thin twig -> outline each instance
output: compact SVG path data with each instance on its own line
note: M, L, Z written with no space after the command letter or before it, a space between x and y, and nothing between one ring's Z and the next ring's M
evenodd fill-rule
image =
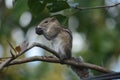
M71 8L77 9L81 11L82 10L88 10L93 9L97 9L102 8L100 9L105 8L109 8L114 7L120 5L120 3L117 3L113 5L107 5L109 6L104 5L106 6L102 6L90 7L79 7L75 6L77 7L73 7Z

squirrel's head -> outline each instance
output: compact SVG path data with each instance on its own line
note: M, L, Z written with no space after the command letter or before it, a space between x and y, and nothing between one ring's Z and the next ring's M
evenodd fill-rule
M45 31L47 31L53 27L58 26L60 24L56 18L54 17L48 17L50 18L46 18L40 22L38 26L36 28L36 32L38 35L42 35Z

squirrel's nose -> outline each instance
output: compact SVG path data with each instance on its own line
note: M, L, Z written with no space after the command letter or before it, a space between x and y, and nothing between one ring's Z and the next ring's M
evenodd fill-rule
M43 34L43 30L40 28L36 27L35 30L36 34L41 35Z

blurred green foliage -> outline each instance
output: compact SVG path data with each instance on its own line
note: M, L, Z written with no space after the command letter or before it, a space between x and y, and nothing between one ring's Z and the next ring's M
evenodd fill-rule
M76 17L77 18L80 25L76 28L76 32L79 32L79 34L83 33L84 34L86 38L86 42L88 46L87 49L84 50L75 54L75 56L82 56L85 60L86 61L95 64L109 67L108 63L114 56L117 60L120 52L120 40L119 36L120 32L120 6L115 6L116 12L113 13L109 11L112 8L108 9L103 9L87 10L79 11L73 8L71 8L71 6L77 3L77 5L75 6L82 7L91 7L96 6L105 5L105 0L95 0L91 1L87 0L71 0L72 2L68 0L15 0L13 6L13 8L9 9L7 8L5 4L5 0L0 1L0 44L2 45L4 52L3 56L8 56L8 51L7 53L8 47L7 40L11 40L12 42L12 35L11 37L12 30L18 27L19 28L25 33L33 26L36 26L40 21L46 17L52 16L56 16L56 17L60 22L60 23L64 25L68 25L68 19L72 16ZM31 69L33 68L28 68L25 64L13 66L7 68L1 73L0 74L0 80L77 80L76 76L69 70L64 66L59 65L55 64L46 63L42 63L36 68L32 70ZM27 11L31 12L32 16L32 19L28 26L22 27L19 22L21 15ZM118 14L114 16L114 13ZM106 22L109 21L108 23Z

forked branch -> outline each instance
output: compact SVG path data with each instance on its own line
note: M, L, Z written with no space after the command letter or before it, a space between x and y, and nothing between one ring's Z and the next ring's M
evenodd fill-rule
M8 61L10 62L4 65L5 67L13 65L21 64L34 61L41 61L55 63L61 63L60 60L59 59L59 55L57 54L58 53L53 50L39 43L35 43L33 44L27 48L23 51L12 58L13 57L9 58L12 60ZM102 67L95 65L83 62L79 63L81 62L77 62L73 59L69 59L67 60L66 60L63 62L62 63L67 65L71 65L75 66L88 68L101 72L105 73L109 73L114 72L109 70L108 70ZM15 59L22 55L26 52L32 48L34 47L38 47L42 48L47 51L51 53L57 57L49 56L36 56L28 58L21 59L17 60L19 59Z

